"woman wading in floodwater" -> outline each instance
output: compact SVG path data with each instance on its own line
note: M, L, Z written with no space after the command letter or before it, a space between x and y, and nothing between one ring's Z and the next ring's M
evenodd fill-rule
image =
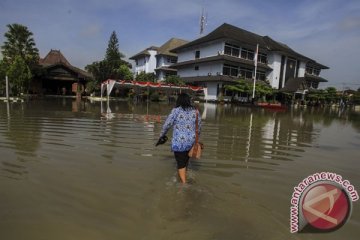
M166 134L171 127L173 127L173 133L172 140L171 149L174 153L175 159L177 163L178 173L180 179L182 183L186 183L186 170L188 165L189 159L188 153L195 141L195 131L196 113L199 117L199 112L195 107L191 105L190 96L182 92L178 97L175 108L173 108L171 112L167 118L162 128L159 141L160 143L162 139L166 139ZM202 118L198 117L198 133L200 136L201 123L201 119Z

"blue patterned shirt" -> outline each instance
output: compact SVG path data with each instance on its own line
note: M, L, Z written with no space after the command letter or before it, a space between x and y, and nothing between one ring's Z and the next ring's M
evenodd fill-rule
M171 147L172 151L177 151L181 152L190 150L195 141L195 132L196 112L198 112L198 133L200 136L201 124L201 117L198 110L194 108L184 110L181 106L173 109L167 118L162 128L160 136L166 135L169 129L173 126L173 130L172 143Z

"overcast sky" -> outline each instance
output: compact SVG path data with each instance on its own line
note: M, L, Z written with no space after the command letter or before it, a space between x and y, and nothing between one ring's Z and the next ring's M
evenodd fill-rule
M360 0L253 0L249 1L233 0L117 0L0 0L0 46L4 41L4 33L8 30L6 24L18 23L27 26L29 30L33 32L36 45L40 52L40 57L44 57L52 49L61 50L70 63L78 67L83 68L94 61L102 60L112 31L116 31L119 42L120 51L129 57L151 45L160 46L172 37L193 40L199 37L199 20L203 6L206 10L208 18L205 34L213 30L225 22L261 35L267 35L278 41L285 43L296 51L315 60L324 65L329 66L330 70L323 70L321 76L330 81L323 86L334 86L340 89L348 87L355 89L360 88Z

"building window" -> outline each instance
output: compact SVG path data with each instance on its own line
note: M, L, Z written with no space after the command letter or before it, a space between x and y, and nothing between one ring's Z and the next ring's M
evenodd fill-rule
M312 75L319 76L320 74L320 70L319 68L315 68L310 66L307 66L306 69L306 73Z
M255 51L251 50L245 48L242 48L241 51L241 58L249 60L254 60L254 52Z
M253 75L253 71L252 69L244 68L240 68L240 77L246 79L252 79Z
M194 69L196 71L200 70L199 69L199 66L195 66Z
M135 60L136 66L138 66L138 60Z
M200 57L200 50L196 50L198 51L195 51L195 59L201 58Z
M256 79L259 80L265 81L266 80L265 73L266 72L258 71L257 70Z
M240 47L232 44L226 43L225 42L224 53L224 54L232 56L239 57L240 49Z
M177 59L176 58L168 57L167 60L168 63L176 63L177 61Z
M258 62L260 63L267 64L267 54L262 53L258 53Z
M319 76L320 73L320 69L314 69L313 72L314 75Z
M234 76L236 76L237 77L239 73L239 68L236 66L225 64L224 63L223 70L223 75Z

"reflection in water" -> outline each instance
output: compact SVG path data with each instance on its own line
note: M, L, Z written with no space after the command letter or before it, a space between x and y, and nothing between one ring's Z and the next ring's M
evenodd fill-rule
M168 144L155 148L154 144L159 136L163 122L173 106L162 103L144 103L135 105L129 102L89 102L63 98L23 103L0 104L0 203L0 231L4 239L50 239L56 236L61 239L170 239L175 237L193 239L239 239L239 235L251 239L292 239L288 229L289 198L294 185L309 174L319 170L333 171L342 174L357 186L360 182L358 172L359 114L331 109L291 109L286 112L277 112L256 108L247 108L227 105L199 104L203 121L201 139L205 144L203 158L198 161L192 161L189 172L190 184L184 187L178 184L176 177L176 167ZM346 231L340 230L332 235L326 235L327 239L351 239L360 223L356 218L346 225ZM313 236L301 236L301 239L311 239ZM354 216L359 216L359 211L354 208Z

